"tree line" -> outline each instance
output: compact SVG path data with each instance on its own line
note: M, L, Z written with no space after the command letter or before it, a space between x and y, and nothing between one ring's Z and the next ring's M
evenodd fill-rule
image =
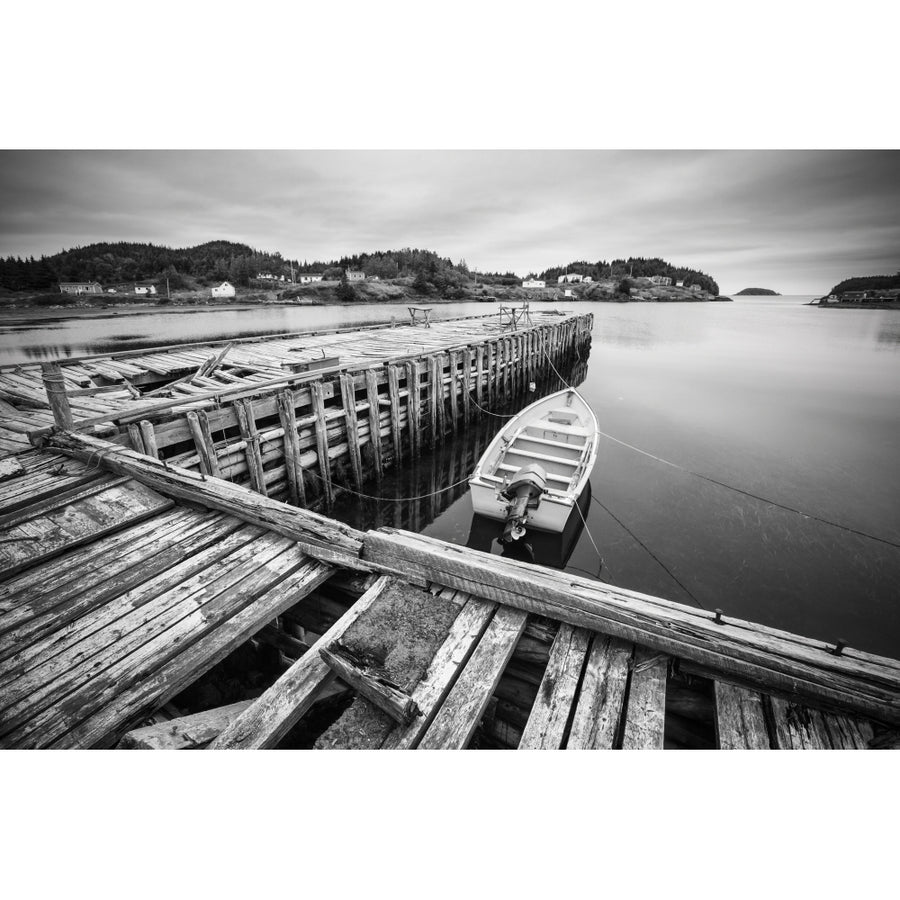
M583 261L574 261L565 266L550 267L537 275L530 276L552 282L565 273L589 276L596 281L620 280L624 278L650 277L656 275L672 277L673 282L683 280L686 287L696 284L716 297L719 293L719 286L711 276L698 270L676 266L660 258L629 257L628 259L600 260L596 262Z
M868 276L852 277L841 282L831 289L831 294L840 294L852 291L883 290L895 288L900 288L900 272L894 275Z

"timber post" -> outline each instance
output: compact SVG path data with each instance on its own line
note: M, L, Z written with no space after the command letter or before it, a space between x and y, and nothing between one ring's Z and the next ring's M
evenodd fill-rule
M43 382L56 426L63 430L73 430L74 422L66 390L65 381L60 366L56 361L41 364Z

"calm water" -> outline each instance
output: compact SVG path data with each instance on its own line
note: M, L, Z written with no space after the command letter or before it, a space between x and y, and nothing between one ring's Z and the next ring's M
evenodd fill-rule
M821 310L803 305L810 297L745 298L715 304L566 304L563 308L595 313L591 358L573 372L605 432L682 466L809 513L900 544L900 310ZM585 517L605 563L600 577L618 585L781 627L830 641L840 638L871 651L900 657L900 550L723 489L602 438ZM332 327L406 317L405 306L348 308L272 308L248 311L207 311L57 320L0 335L0 363L244 334ZM468 493L463 485L437 498L401 503L345 502L336 512L355 525L394 524L486 550L493 545L490 525L473 519ZM464 478L502 419L490 419L441 450L368 491L385 495L413 496ZM574 530L570 548L558 540L537 540L532 548L537 559L580 573L598 573L598 559L587 532ZM437 308L441 316L484 313L487 304L462 304Z

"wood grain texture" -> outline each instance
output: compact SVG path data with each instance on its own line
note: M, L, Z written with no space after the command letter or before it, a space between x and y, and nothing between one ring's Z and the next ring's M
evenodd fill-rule
M311 647L309 652L293 665L213 742L210 749L261 749L275 746L300 719L315 700L319 692L336 677L319 655L319 650L339 639L364 611L374 605L390 583L390 579L384 575Z
M622 748L628 750L662 749L664 740L665 702L668 657L658 652L640 647L636 648L626 711Z
M497 611L481 638L474 652L422 738L418 749L462 749L466 747L480 720L525 627L527 614L514 609L501 607Z
M562 747L588 650L591 634L586 630L562 624L552 644L548 663L519 745L519 749L558 749Z
M629 668L634 652L633 644L595 633L591 646L568 740L566 749L613 749L623 710Z
M745 750L770 749L770 742L765 719L763 700L761 694L725 682L714 681L717 741L720 750Z

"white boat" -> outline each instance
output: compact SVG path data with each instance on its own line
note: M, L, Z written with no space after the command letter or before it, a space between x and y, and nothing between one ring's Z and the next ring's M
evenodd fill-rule
M598 426L594 413L578 392L569 388L539 400L520 412L496 435L477 465L469 481L474 511L487 517L506 522L503 540L518 539L529 528L561 534L577 500L587 484L596 459Z

